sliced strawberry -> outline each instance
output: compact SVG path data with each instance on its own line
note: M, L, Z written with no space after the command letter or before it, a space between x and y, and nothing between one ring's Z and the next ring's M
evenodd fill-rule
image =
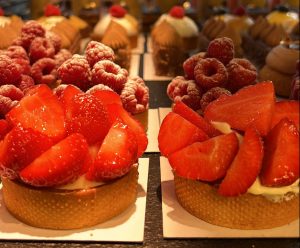
M54 144L54 140L45 135L30 128L23 128L20 126L16 126L6 135L0 148L0 164L6 168L4 169L12 170L17 173L24 168L40 155Z
M109 131L103 142L92 166L87 174L87 179L92 179L96 181L106 179L112 179L120 177L125 175L131 168L135 161L136 163L138 147L135 137L135 134L131 131L129 127L121 122L122 121L117 120L112 126Z
M128 125L129 128L135 133L138 145L138 152L137 157L139 157L143 154L147 147L148 143L148 139L146 135L145 131L143 127L138 120L134 119L121 105L114 103L115 104L111 104L107 105L108 110L111 124L112 123L114 123L118 118L121 119L124 124Z
M102 142L110 127L110 125L107 110L101 101L94 96L89 94L81 93L82 94L77 94L71 98L66 111L66 129L68 134L75 133L82 133L87 140L88 144L94 144L98 142Z
M229 167L237 152L238 148L238 141L236 136L234 132L224 135L220 135L210 139L203 142L197 142L182 149L176 152L171 154L168 158L171 166L174 170L177 175L190 179L199 180L210 181L214 181L224 176L228 167Z
M45 85L40 85L39 87L35 87L34 91L33 91L20 100L19 104L14 108L6 115L7 119L15 125L21 124L25 128L31 128L48 136L57 140L60 140L65 137L64 116L64 112L62 107L57 97L53 94L51 89Z
M289 185L299 178L299 132L293 122L284 117L271 131L270 131L265 140L265 157L264 157L262 170L260 175L261 183L267 186L282 186Z
M213 137L221 134L221 132L220 132L216 129L206 120L200 115L181 101L177 101L173 106L173 112L174 112L180 115L184 118L192 123L196 126L204 131L209 137Z
M105 105L116 103L117 104L122 105L122 102L120 97L116 92L108 90L96 90L90 93L91 94L100 99L103 103Z
M167 157L171 154L195 142L207 140L208 138L207 134L202 130L176 113L170 112L164 119L161 125L158 136L158 141L159 147L161 154Z
M263 144L260 136L254 128L250 127L251 128L246 129L245 135L243 141L237 154L229 168L227 172L225 177L219 186L218 193L224 196L237 196L247 192L247 189L253 184L259 173L262 165L263 153Z
M72 102L73 97L78 94L83 93L79 88L73 85L68 85L61 93L59 97L58 97L60 102L61 102L64 108L66 109Z
M282 119L286 117L290 120L292 120L296 126L299 131L299 101L289 101L285 101L276 102L275 105L275 110L272 119L271 129L272 128Z
M0 122L0 139L1 141L10 130L10 128L9 124L5 119L1 119Z
M37 158L20 172L20 177L24 182L37 187L48 187L66 184L73 181L77 179L82 169L86 156L88 152L88 147L87 143L85 139L82 135L78 133L72 134L53 146Z
M216 121L227 122L233 128L238 130L245 131L250 126L254 126L259 131L262 136L264 136L269 132L275 104L275 96L273 83L269 82L258 83L258 84L240 89L238 92L231 96L223 95L219 98L208 105L203 116L209 121Z

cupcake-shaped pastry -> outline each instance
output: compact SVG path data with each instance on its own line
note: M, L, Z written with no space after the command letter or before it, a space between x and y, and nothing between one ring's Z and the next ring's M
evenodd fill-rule
M19 17L14 15L10 17L4 16L4 12L0 7L0 37L1 35L0 49L5 49L11 45L12 45L13 40L19 36L23 25L23 20Z
M231 96L223 95L208 105L202 116L188 107L180 100L173 105L172 111L164 119L161 124L158 139L161 154L167 158L174 174L175 198L186 211L209 224L235 229L243 229L252 230L273 228L289 224L299 218L299 101L287 101L275 102L275 92L272 82L262 82L241 89ZM219 133L210 131L217 127Z
M192 50L197 48L198 32L198 28L196 24L192 19L185 15L185 9L180 6L175 6L168 12L170 13L161 15L154 25L154 29L158 26L163 22L173 27L179 36L182 41L183 45L183 49L186 51Z
M296 64L298 59L300 55L299 48L299 41L296 42L286 41L281 44L273 48L269 53L266 58L266 63L264 67L260 70L259 75L260 80L269 80L273 81L276 93L280 96L289 97L291 90L291 85L292 79L296 71Z
M137 42L138 36L139 26L138 22L132 15L128 14L126 9L119 5L113 5L109 10L109 12L104 16L100 19L94 28L93 32L91 35L92 39L98 41L102 41L103 38L106 31L109 27L111 22L113 21L117 23L123 27L126 31L127 36L130 41L130 47L133 48L137 47Z
M290 99L298 100L299 102L300 98L300 60L298 60L297 63L296 73L293 78L292 85L291 83L291 88Z

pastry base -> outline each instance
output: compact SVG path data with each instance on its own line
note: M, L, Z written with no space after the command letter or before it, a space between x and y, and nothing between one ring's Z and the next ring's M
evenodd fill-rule
M135 202L137 196L138 174L137 167L133 167L130 172L121 178L94 188L80 190L76 190L40 189L35 187L31 187L4 177L2 179L3 188L2 189L4 202L6 207L11 214L19 220L27 224L35 227L53 229L75 229L88 227L96 225L106 221L120 214Z
M175 191L179 202L183 208L196 217L214 225L237 229L254 230L272 228L287 224L299 218L299 196L295 196L289 201L284 201L279 203L275 203L268 200L265 197L257 195L247 194L237 197L226 197L220 196L217 192L217 188L209 184L194 180L187 179L174 175Z

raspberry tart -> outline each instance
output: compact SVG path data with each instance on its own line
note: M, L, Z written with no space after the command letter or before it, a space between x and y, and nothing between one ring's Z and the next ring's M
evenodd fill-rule
M166 156L173 170L176 195L181 206L193 215L211 224L236 229L261 229L272 228L285 225L299 218L299 101L287 101L275 102L275 92L272 82L261 82L241 89L231 96L223 95L209 104L206 109L203 116L194 111L181 101L176 102L173 107L173 111L166 116L161 125L158 138L160 151L162 155Z
M21 221L29 225L41 228L56 229L74 229L88 227L104 222L116 216L124 211L135 202L137 194L138 166L138 159L144 152L148 142L145 132L140 126L123 108L121 104L107 100L108 98L99 94L84 93L74 86L70 85L63 90L54 93L48 86L42 84L31 88L15 107L6 114L6 119L1 122L1 131L0 156L2 191L5 206L11 214Z

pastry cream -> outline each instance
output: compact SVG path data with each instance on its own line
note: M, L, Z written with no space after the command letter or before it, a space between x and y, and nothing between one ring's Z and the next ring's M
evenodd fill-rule
M163 14L158 20L156 24L157 25L159 25L161 22L165 21L171 25L176 31L180 36L185 38L188 37L193 37L198 35L198 28L194 21L190 18L186 16L185 16L182 18L175 18L168 14Z
M286 12L274 11L267 15L266 18L271 24L281 24L286 31L291 32L291 31L295 25L299 22L299 17L297 13L295 12Z
M10 23L11 21L12 20L8 17L2 16L0 16L0 27L4 27L5 25Z
M42 19L41 24L45 29L49 30L53 27L56 26L57 23L61 22L66 18L62 16L49 16L51 17L43 18Z

